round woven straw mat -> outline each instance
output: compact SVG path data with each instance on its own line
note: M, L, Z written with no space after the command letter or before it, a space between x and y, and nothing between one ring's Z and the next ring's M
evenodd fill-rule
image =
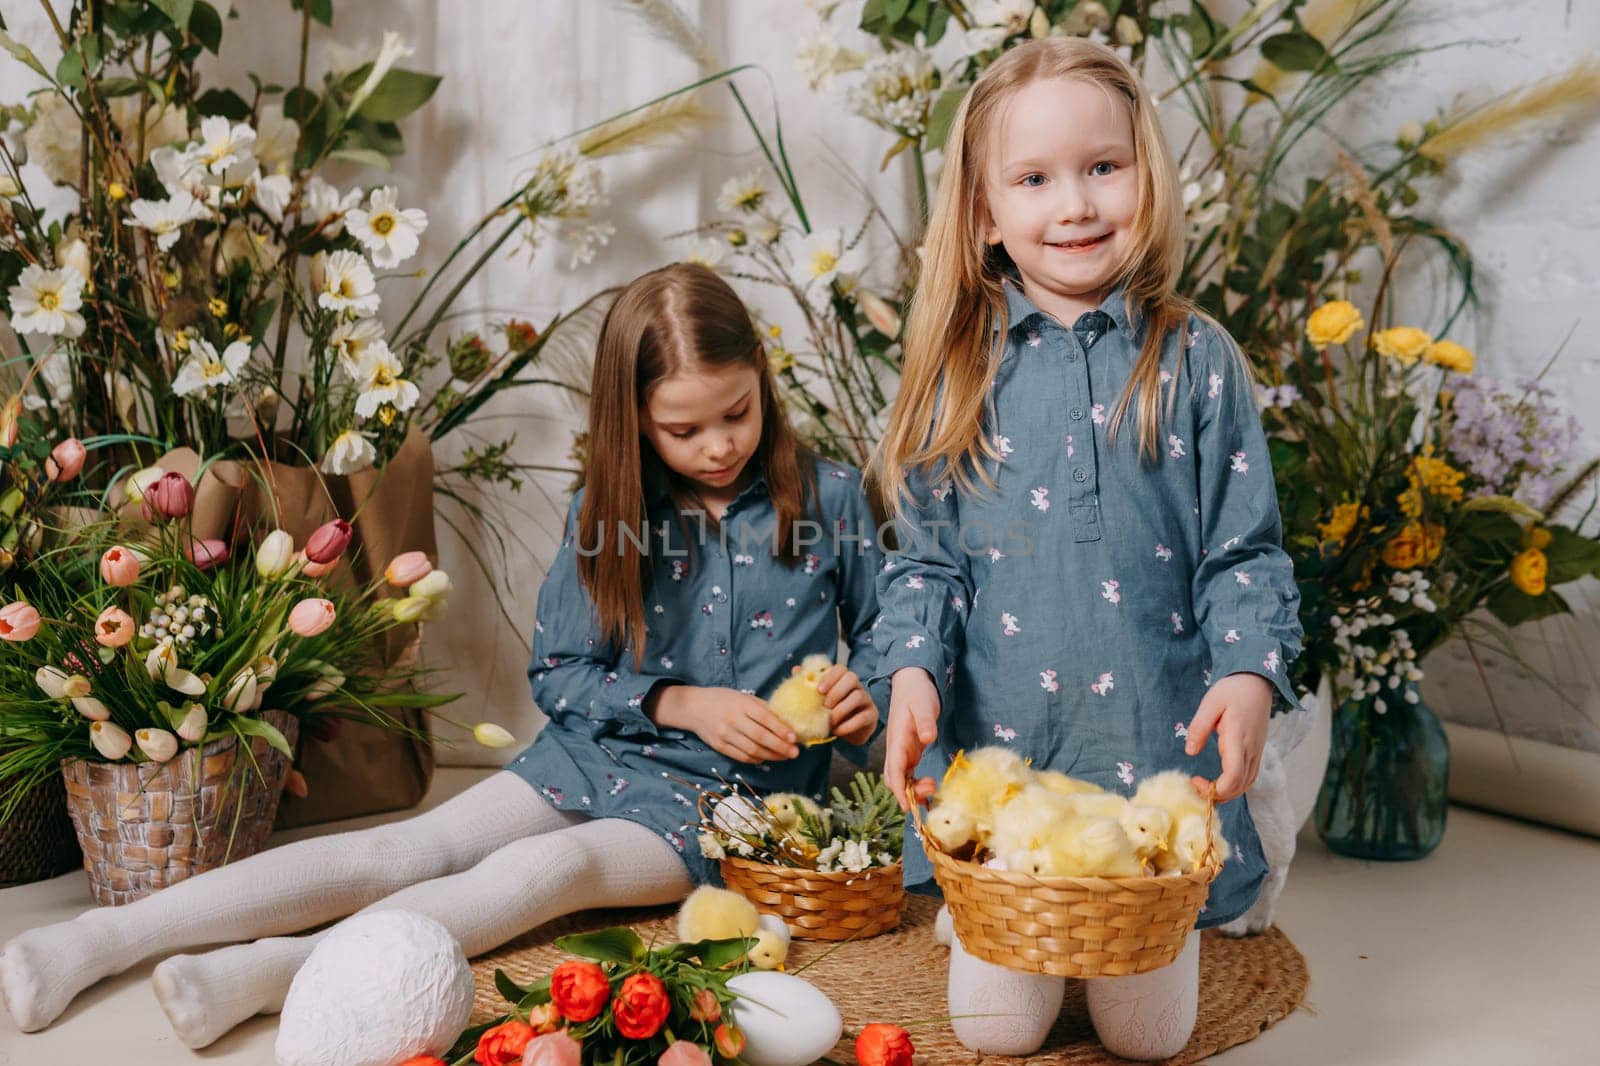
M1043 1049L1026 1059L976 1054L959 1044L947 1022L911 1022L945 1017L948 949L933 941L933 924L939 901L912 893L900 928L869 939L834 944L793 940L787 966L828 994L844 1016L845 1035L830 1056L837 1063L854 1064L853 1039L863 1026L874 1021L904 1025L911 1033L919 1066L1022 1063L1085 1066L1125 1062L1104 1050L1095 1038L1086 1009L1081 981L1069 981L1063 1010ZM1275 928L1263 935L1234 940L1209 931L1202 936L1199 1018L1189 1044L1170 1064L1196 1063L1227 1048L1250 1040L1294 1010L1304 1000L1309 978L1305 960L1285 935ZM648 942L675 942L675 911L652 908L584 912L551 922L475 961L474 1025L506 1012L508 1006L495 990L493 976L497 967L523 985L543 976L567 958L551 941L567 933L631 924ZM831 951L809 969L807 963Z

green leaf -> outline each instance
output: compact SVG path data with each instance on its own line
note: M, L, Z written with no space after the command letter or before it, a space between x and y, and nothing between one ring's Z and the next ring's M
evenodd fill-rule
M97 88L102 96L109 98L132 95L140 90L142 83L140 79L125 77L101 78L97 83Z
M1541 596L1529 596L1508 581L1494 588L1486 599L1486 606L1495 617L1508 626L1514 626L1562 613L1570 613L1570 606L1555 590L1548 589Z
M1569 582L1591 573L1600 567L1600 542L1585 536L1567 527L1549 527L1552 541L1543 549L1548 563L1547 582L1552 585Z
M293 752L284 736L276 728L262 720L243 716L236 716L232 723L237 732L261 737L267 740L272 747L292 760Z
M223 116L234 122L241 122L251 115L250 105L237 93L230 89L211 89L200 96L195 102L202 114Z
M495 987L501 996L508 1001L515 1002L520 1001L527 991L510 979L503 970L496 968L494 975Z
M948 136L951 124L967 91L968 86L963 85L949 88L936 99L930 109L929 117L924 139L923 150L933 150L942 149Z
M292 0L292 8L297 11L306 9L308 1L310 6L310 13L312 18L326 26L331 26L333 15L332 0Z
M1462 504L1462 511L1483 511L1522 516L1536 521L1543 520L1543 513L1511 497L1499 495L1489 495L1470 499Z
M1262 56L1283 71L1314 71L1330 58L1320 42L1309 34L1301 32L1289 32L1268 37L1261 45Z
M442 79L438 76L394 67L386 73L378 85L361 105L358 113L374 121L385 122L398 121L419 108L431 97Z
M154 6L161 10L179 29L186 29L195 7L195 0L151 0Z
M908 149L916 149L919 142L914 137L900 136L885 154L880 165L880 171L887 169L890 162L897 156Z
M590 933L574 934L557 938L555 944L564 951L581 957L603 962L613 962L631 964L643 958L647 950L643 941L633 929L624 927L614 927Z
M57 66L54 81L64 87L80 89L86 85L80 56L76 48L69 48L63 54Z
M907 12L911 5L911 0L886 0L884 6L885 16L889 22L898 22Z
M707 941L703 943L703 950L696 952L703 966L708 969L720 969L742 959L758 942L753 938L735 938L726 940Z
M219 53L223 28L221 17L215 8L204 0L195 0L194 9L191 15L188 28L190 33L200 42L205 49L215 54Z

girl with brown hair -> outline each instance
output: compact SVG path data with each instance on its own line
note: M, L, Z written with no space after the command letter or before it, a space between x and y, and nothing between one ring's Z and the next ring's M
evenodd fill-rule
M500 772L438 807L404 822L286 845L182 882L134 903L23 933L0 950L0 986L11 1014L25 1032L44 1028L87 986L144 959L199 945L252 940L204 954L170 956L153 973L156 996L182 1040L201 1048L256 1013L275 1013L318 936L289 936L362 909L404 908L436 919L475 957L557 916L585 908L654 905L679 900L715 869L694 847L695 790L738 778L757 790L821 795L835 745L862 762L879 714L856 673L837 664L820 681L837 743L804 748L762 700L808 654L836 655L843 633L851 666L870 672L879 549L857 471L813 457L796 439L781 411L766 357L747 311L727 284L705 268L678 264L644 275L620 292L603 326L592 379L587 487L572 500L564 541L539 592L531 678L535 701L550 718L533 745Z

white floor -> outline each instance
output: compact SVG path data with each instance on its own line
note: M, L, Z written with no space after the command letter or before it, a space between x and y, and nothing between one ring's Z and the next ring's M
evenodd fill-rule
M1254 1041L1211 1060L1225 1066L1489 1066L1600 1063L1600 841L1457 807L1441 849L1424 862L1390 865L1333 857L1311 833L1305 834L1278 920L1309 960L1312 978L1307 1007ZM21 1035L0 1010L0 1066L66 1063L111 1050L119 1066L167 1066L189 1062L270 1066L276 1019L259 1017L199 1054L191 1052L172 1036L149 988L149 963L85 992L49 1030ZM28 927L69 918L91 904L83 874L75 873L52 881L0 891L0 941ZM429 805L454 794L483 775L481 771L445 769L438 774ZM315 829L279 834L279 843L319 832ZM376 818L340 824L346 829L385 820Z

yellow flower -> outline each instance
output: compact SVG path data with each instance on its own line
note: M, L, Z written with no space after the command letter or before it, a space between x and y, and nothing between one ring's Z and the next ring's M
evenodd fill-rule
M1524 541L1526 547L1542 551L1549 545L1552 539L1552 535L1548 529L1537 527L1530 527L1525 534Z
M1472 373L1475 367L1475 357L1472 351L1456 343L1446 340L1440 340L1428 346L1423 355L1424 360L1447 370L1465 374Z
M1445 530L1442 525L1410 522L1383 547L1382 562L1398 571L1431 565L1441 554Z
M1369 511L1356 502L1347 502L1336 505L1328 521L1318 525L1320 535L1323 540L1343 544L1353 530L1358 520L1365 517Z
M107 191L108 197L114 202L120 201L126 198L128 194L125 186L119 181L113 181L108 184Z
M1396 359L1406 366L1412 365L1420 358L1433 342L1433 338L1423 330L1414 327L1402 326L1383 330L1373 334L1372 343L1380 354Z
M780 345L774 345L769 352L768 357L769 363L774 373L780 373L791 368L795 361L793 353Z
M1359 310L1349 301L1338 300L1327 303L1316 309L1308 318L1306 329L1308 339L1315 348L1322 350L1332 344L1344 344L1365 325Z
M217 297L212 297L208 302L208 309L213 317L218 318L222 318L227 314L228 308L227 302L221 298Z
M1400 511L1408 517L1417 518L1423 513L1423 492L1436 499L1459 502L1464 494L1460 484L1466 474L1451 466L1447 461L1433 457L1430 451L1414 457L1407 473L1409 487L1399 495Z
M1516 556L1512 561L1510 567L1510 577L1514 586L1529 596L1539 596L1545 592L1548 563L1544 554L1539 548L1529 548Z

